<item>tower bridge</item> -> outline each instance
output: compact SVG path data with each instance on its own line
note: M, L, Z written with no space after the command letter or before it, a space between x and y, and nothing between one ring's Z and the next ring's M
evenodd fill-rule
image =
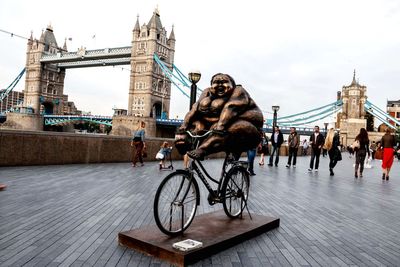
M74 52L69 52L65 41L63 46L59 47L52 27L48 26L38 40L31 35L27 44L27 54L24 96L23 105L18 108L20 113L13 112L7 114L7 121L2 125L20 129L41 130L46 122L55 122L48 116L45 121L43 116L57 115L62 116L75 114L68 109L68 96L64 94L64 82L67 69L76 68L96 67L122 65L130 65L130 80L128 92L128 106L126 115L115 116L113 126L113 134L122 135L130 135L132 130L136 128L140 120L145 120L149 125L149 135L155 135L155 118L160 118L163 112L168 118L170 104L171 81L165 78L164 74L159 65L153 60L156 52L166 68L172 70L175 50L175 35L173 27L169 34L162 24L158 10L155 10L148 23L140 24L138 16L132 32L132 41L130 46L88 50L83 47Z
M52 26L48 26L39 39L34 39L32 35L28 41L26 66L6 90L0 91L0 102L13 90L25 72L25 85L23 105L16 108L19 112L13 112L7 113L7 121L1 125L21 129L42 130L44 125L62 125L84 121L90 121L96 123L112 126L112 134L119 135L131 135L132 130L136 129L140 121L145 121L147 125L147 135L152 136L162 136L169 131L169 136L182 121L166 119L169 113L170 106L171 84L178 88L185 96L189 97L190 81L174 64L175 43L176 41L173 26L169 34L162 25L159 12L155 10L148 23L139 24L139 16L132 31L132 41L130 46L87 50L83 47L74 52L69 52L65 42L62 48L58 46ZM64 82L67 69L78 68L112 66L116 65L130 65L130 80L128 94L128 107L126 111L112 117L104 116L84 116L71 112L68 96L64 94ZM312 132L312 128L307 126L331 116L336 116L335 127L341 130L342 143L346 144L353 140L361 127L366 128L365 114L369 113L389 127L394 128L400 125L399 121L380 109L367 99L367 87L356 82L356 76L354 71L352 83L339 91L335 102L295 114L276 118L284 133L289 131L290 126L296 126L301 134L308 134ZM272 119L266 119L264 127L265 131L272 131ZM4 112L0 117L0 124L4 119Z

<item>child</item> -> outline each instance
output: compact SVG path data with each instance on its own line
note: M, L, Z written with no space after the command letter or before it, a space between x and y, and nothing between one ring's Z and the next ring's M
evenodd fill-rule
M165 168L165 160L170 153L171 153L172 149L172 147L169 147L169 143L165 141L161 146L161 147L158 153L157 154L156 159L160 160L159 167L160 170L164 168Z

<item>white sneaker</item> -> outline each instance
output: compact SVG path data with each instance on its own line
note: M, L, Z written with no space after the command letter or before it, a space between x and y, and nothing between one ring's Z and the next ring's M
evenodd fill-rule
M318 172L318 169L313 170L316 172Z
M293 168L296 168L296 165L293 165Z
M312 172L312 169L310 168L309 167L308 172Z

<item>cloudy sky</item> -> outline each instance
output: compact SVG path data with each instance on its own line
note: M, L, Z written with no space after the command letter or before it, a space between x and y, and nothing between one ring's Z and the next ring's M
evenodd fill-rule
M262 109L269 112L274 103L281 105L280 115L289 115L324 105L335 101L336 93L344 85L350 85L354 68L360 83L367 86L369 100L384 110L387 99L400 100L400 2L396 0L338 0L332 1L310 0L254 1L216 0L189 1L176 0L160 1L147 0L111 1L44 1L2 0L0 4L0 29L29 37L31 30L34 37L39 38L42 30L51 22L59 45L63 44L65 38L73 38L67 42L69 51L75 51L81 46L92 49L130 45L133 28L138 14L141 25L148 22L154 9L158 5L163 26L170 32L172 25L175 25L176 45L175 64L185 73L192 69L199 69L202 73L200 88L208 87L211 76L218 72L228 73L247 89ZM118 67L105 67L67 70L64 93L82 110L95 114L112 115L112 107L127 108L128 102L129 72ZM5 88L25 66L26 41L0 32L0 87ZM174 87L172 94L171 117L184 117L189 101ZM17 90L22 91L24 82L18 85Z

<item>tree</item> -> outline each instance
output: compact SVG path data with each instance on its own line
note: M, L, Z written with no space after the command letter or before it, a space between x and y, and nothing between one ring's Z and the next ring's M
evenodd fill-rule
M372 114L368 113L365 114L366 124L366 130L371 132L374 131L374 116Z

